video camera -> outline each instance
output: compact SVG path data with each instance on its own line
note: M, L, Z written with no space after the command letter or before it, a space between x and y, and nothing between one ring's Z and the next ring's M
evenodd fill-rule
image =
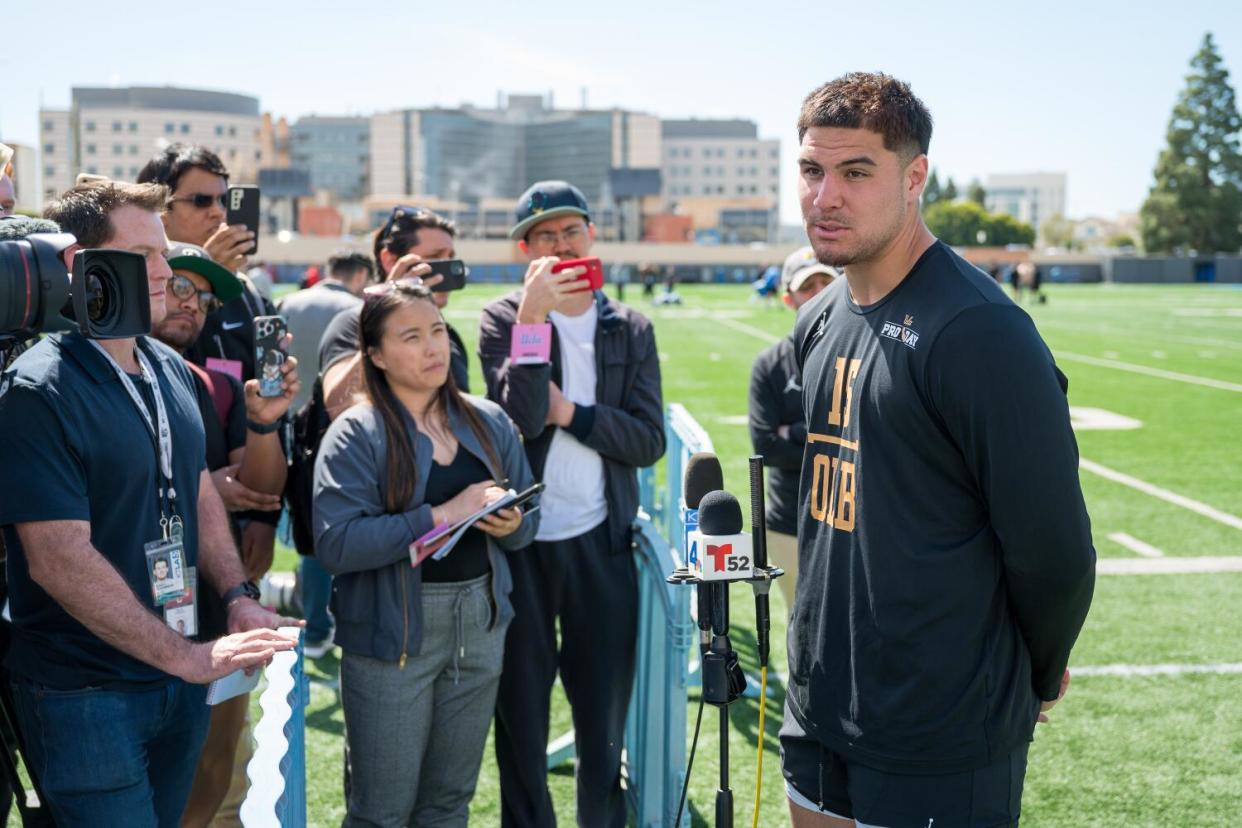
M136 253L106 249L81 250L75 253L71 277L64 264L62 253L76 241L73 235L65 233L40 233L18 240L0 242L0 346L28 339L41 332L74 329L93 339L121 339L149 333L151 328L149 290L144 257Z

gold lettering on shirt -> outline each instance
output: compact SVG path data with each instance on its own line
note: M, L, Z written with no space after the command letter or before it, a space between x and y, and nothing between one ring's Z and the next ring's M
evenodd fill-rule
M812 518L833 528L847 532L853 532L857 514L856 487L856 461L846 460L838 455L843 451L858 453L858 439L845 439L844 432L850 425L854 405L853 388L861 368L861 360L838 355L834 361L834 376L827 424L836 434L808 433L808 444L823 445L824 449L816 447L812 459L812 478L809 501L809 508ZM836 452L838 456L827 453Z

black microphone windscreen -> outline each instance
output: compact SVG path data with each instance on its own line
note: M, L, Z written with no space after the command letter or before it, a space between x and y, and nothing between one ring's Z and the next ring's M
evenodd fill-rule
M738 534L742 532L743 524L742 512L738 500L727 491L715 490L702 497L699 507L699 530L702 534L718 536Z
M723 474L719 459L711 452L698 452L691 456L687 464L683 491L686 505L688 509L698 509L703 498L707 493L723 489Z

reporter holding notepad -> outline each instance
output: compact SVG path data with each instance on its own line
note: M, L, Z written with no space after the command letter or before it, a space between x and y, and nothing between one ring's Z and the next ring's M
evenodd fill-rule
M345 825L465 825L495 701L507 629L514 613L509 598L512 582L506 555L531 543L539 516L508 508L477 522L442 560L426 559L413 568L408 547L438 524L459 522L513 489L523 490L534 482L515 427L497 404L461 394L449 374L450 350L447 327L428 290L402 280L368 288L361 312L359 337L365 376L365 398L338 416L324 437L315 469L314 520L316 557L334 577L332 608L337 621L335 643L342 648L341 687L351 779Z

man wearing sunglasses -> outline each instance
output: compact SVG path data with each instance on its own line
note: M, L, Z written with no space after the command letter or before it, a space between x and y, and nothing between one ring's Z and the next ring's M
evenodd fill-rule
M558 670L572 706L578 767L576 775L578 824L619 828L626 823L626 806L620 782L621 745L634 671L637 622L637 578L630 540L638 503L637 468L655 463L665 451L660 371L653 328L647 318L583 283L584 267L551 270L560 261L588 257L596 234L583 193L564 181L538 181L519 199L512 237L530 261L522 288L487 305L482 314L479 348L489 398L499 403L519 427L534 475L546 484L539 531L532 546L511 558L515 618L509 630L497 703L496 747L502 794L502 826L541 828L557 824L545 778L550 696ZM520 365L510 357L515 324L548 339L548 360Z
M232 376L185 361L194 381L197 401L205 431L207 468L229 511L232 532L240 547L247 578L254 583L270 568L272 545L268 543L266 523L249 521L242 525L236 518L246 510L269 511L279 509L287 468L277 428L299 387L296 358L291 357L284 362L285 393L278 397L258 397L258 380L251 379L243 386ZM167 284L166 315L153 328L153 336L183 356L198 336L208 318L242 293L243 285L235 275L212 260L202 247L175 243L166 256L173 275ZM218 809L229 788L234 761L248 706L248 693L212 707L210 725L182 825L206 825ZM224 604L208 590L200 598L198 636L212 639L228 631Z
M170 194L162 218L169 241L200 246L214 262L235 273L245 270L248 259L244 252L253 244L254 236L242 225L225 225L224 199L229 185L229 172L218 156L205 147L172 144L152 158L139 173L138 181L165 184ZM243 290L217 313L210 316L196 341L186 352L187 359L196 364L221 370L244 382L255 376L253 319L257 316L275 314L274 305L260 294L246 276L238 275Z

